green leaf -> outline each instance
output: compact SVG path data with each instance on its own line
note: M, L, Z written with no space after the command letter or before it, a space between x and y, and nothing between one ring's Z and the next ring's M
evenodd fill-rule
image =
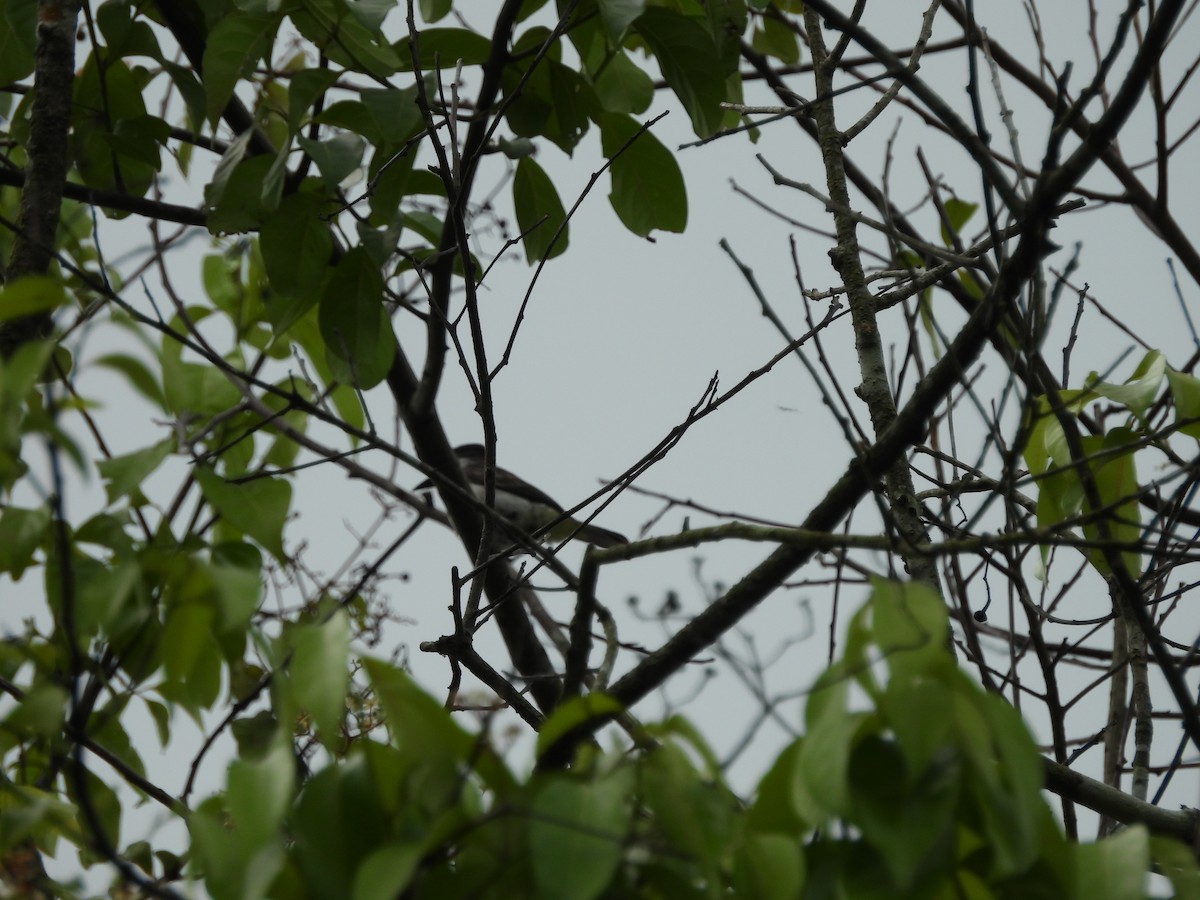
M24 316L51 312L70 300L60 280L49 276L35 275L22 277L6 284L0 290L0 323Z
M347 4L353 16L371 33L377 35L381 32L383 23L387 16L397 5L396 0L353 0Z
M700 21L665 7L647 7L634 24L635 29L645 40L656 57L665 79L679 98L691 118L694 130L699 137L707 137L719 130L726 113L719 104L727 99L726 69L712 36Z
M264 405L268 407L275 416L267 430L276 437L262 456L262 466L267 467L288 468L294 464L300 447L291 434L303 434L308 430L309 418L306 412L294 408L290 401L284 399L286 392L298 389L298 385L289 379L283 379L276 385L282 394L264 396ZM281 428L277 430L276 425L286 426L291 435ZM307 387L299 390L302 395L309 393Z
M607 112L638 115L648 109L653 100L654 84L648 73L631 60L623 50L618 50L608 58L606 64L594 78L593 87L600 103Z
M404 227L410 229L425 239L431 246L435 246L439 243L443 228L442 220L434 214L419 209L404 213L402 219Z
M289 328L288 335L293 342L304 350L321 380L327 384L333 381L326 359L326 349L319 328L315 309L305 315ZM357 429L362 429L365 424L364 413L357 394L351 386L339 385L331 391L330 399L334 408L341 419Z
M1049 469L1069 461L1070 456L1061 424L1052 410L1047 398L1043 396L1037 399L1036 409L1031 414L1033 420L1023 452L1024 458L1031 474L1036 477L1041 475ZM1065 395L1069 393L1076 398L1082 398L1086 393L1079 391L1067 392L1060 393L1060 402L1067 408L1068 399Z
M531 156L537 151L537 145L531 140L527 138L513 138L499 137L496 143L499 150L509 159L517 160Z
M737 851L734 862L734 888L736 896L746 900L793 900L801 895L805 873L804 858L798 835L761 833L748 835Z
M169 76L173 85L177 88L186 107L188 123L193 130L199 131L203 125L206 96L197 74L190 66L175 63L170 60L163 60L162 66ZM186 174L188 168L186 162L189 157L187 149L181 149L178 156L181 166Z
M953 245L953 238L960 234L961 230L974 214L978 208L978 204L964 201L955 197L945 200L944 207L949 226L949 232L944 221L941 225L941 234L944 244L949 247Z
M1169 879L1174 890L1176 900L1200 900L1200 869L1195 858L1189 849L1175 839L1161 836L1151 836L1150 841L1151 854L1161 873Z
M722 858L732 839L736 820L733 814L733 799L721 786L708 783L707 777L702 779L680 748L666 743L647 758L642 769L641 798L652 819L657 823L663 835L674 845L673 850L698 868L702 877L716 883Z
M317 69L307 68L295 73L288 86L288 124L293 134L303 125L305 114L321 96L337 82L337 72L325 68Z
M383 137L379 133L379 123L371 118L371 113L367 111L366 104L356 100L342 100L329 104L317 117L318 124L339 128L359 134L373 144L383 143Z
M373 780L364 755L360 754L337 766L330 766L318 772L306 782L289 820L295 843L291 851L306 880L304 897L325 898L346 898L354 895L357 871L375 851L391 845L398 839L393 832L394 825L381 806L385 794ZM401 728L394 722L388 722L392 729Z
M1145 884L1150 861L1149 835L1144 826L1135 825L1093 844L1079 844L1074 846L1076 880L1074 897L1078 900L1094 900L1100 896L1108 900L1142 900L1145 896Z
M105 488L107 500L110 504L140 489L142 482L153 473L177 446L177 441L173 436L150 446L123 456L116 457L98 462L97 469L106 482Z
M610 718L622 711L623 705L605 693L590 693L572 698L557 706L538 731L536 747L536 754L540 757L562 737L577 727L598 718Z
M424 123L417 101L418 92L414 86L406 89L390 89L386 90L368 89L360 91L359 95L367 112L375 123L381 141L393 144L402 144L424 128Z
M610 41L614 45L620 45L629 26L642 14L646 7L646 0L597 0L597 5L600 17Z
M290 740L275 740L273 748L261 758L252 762L239 758L230 765L227 788L227 802L240 839L253 848L260 847L276 834L288 809L292 797L297 768Z
M1035 409L1031 415L1033 420L1023 452L1030 473L1036 477L1041 476L1052 468L1069 469L1074 463L1062 424L1052 409L1048 397L1042 396L1037 398ZM1065 414L1076 415L1096 396L1091 390L1064 390L1059 393L1059 401ZM1061 478L1064 474L1076 477L1071 472L1055 472L1049 478ZM1045 487L1039 478L1039 489L1044 492Z
M164 749L168 746L171 737L170 728L171 713L167 705L146 696L140 696L155 723L155 729L160 745L160 749Z
M374 852L361 863L354 878L352 900L394 900L404 893L404 888L408 886L426 850L422 843L416 842L405 843L397 841L385 845Z
M51 520L49 509L45 507L26 509L8 505L0 513L0 571L8 573L14 581L19 580L27 568L33 564L35 553L45 537Z
M96 716L98 724L93 733L97 742L122 761L131 770L142 776L146 774L145 766L126 728L128 723L123 716L131 698L130 694L121 694L103 706ZM140 734L137 746L141 747Z
M523 71L515 65L506 66L503 75L503 85L508 105L504 116L515 134L520 137L546 137L569 155L582 138L598 105L592 88L578 71L547 56L542 59L527 79L523 79Z
M134 609L131 615L126 615L128 608L135 605L143 573L141 566L132 563L118 564L110 568L81 561L75 565L76 587L76 631L82 635L95 634L101 627L110 634L122 632L122 624L128 624L130 620L144 620L144 613Z
M446 16L452 7L452 0L420 0L419 7L422 17L425 21L430 23L435 22Z
M36 14L37 0L7 0L3 6L3 14L0 18L0 84L8 85L25 78L33 72L37 27Z
M156 172L161 165L160 146L170 138L170 126L163 120L157 117L143 114L126 118L116 122L109 138L110 145L116 153L130 160L141 162Z
M145 363L130 354L115 353L104 355L93 361L95 365L111 369L124 375L134 389L144 397L160 407L165 406L165 398L161 384L158 378Z
M848 772L854 738L865 718L864 714L850 713L846 706L848 682L837 665L827 670L809 696L805 716L807 731L800 753L798 768L800 789L793 794L799 813L813 825L819 826L831 817L844 815L848 810L849 797Z
M239 318L238 309L245 297L245 289L241 281L241 252L234 255L218 254L209 254L204 257L201 268L202 283L205 293L214 304L236 322Z
M447 767L446 771L458 785L461 777L457 772L458 762L470 758L477 773L491 789L502 796L516 787L513 777L490 749L460 727L440 704L419 688L405 672L384 662L364 657L362 662L386 716L394 744L410 757Z
M623 845L630 824L631 810L624 779L612 777L592 783L581 782L567 776L551 776L535 795L531 810L533 817L529 831L534 880L539 896L552 900L590 900L601 895L612 879L624 853Z
M218 166L214 179L205 187L206 224L210 232L215 235L246 232L257 228L274 207L275 196L264 196L264 187L271 177L271 169L276 163L273 157L265 155L242 159L228 169L224 164L235 156L232 146Z
M944 602L935 591L922 583L875 579L871 599L872 636L874 642L886 656L892 683L902 687L913 679L953 664L946 648L948 625L948 613Z
M1050 814L1041 796L1043 776L1041 758L1018 712L1001 699L987 695L964 678L959 678L953 704L947 712L955 722L964 760L971 768L962 778L963 792L972 796L975 809L983 821L983 836L989 847L997 875L1003 877L1025 871L1037 857L1044 841L1043 826Z
M90 809L95 822L104 838L111 846L116 846L120 833L122 806L115 792L90 769L84 768L81 773L82 785L74 777L66 779L68 797L78 806L86 803ZM95 856L80 849L84 860L94 859L98 861L104 857ZM80 796L81 790L85 796Z
M1104 436L1082 435L1079 443L1084 457L1065 469L1039 478L1038 517L1040 527L1049 528L1077 516L1085 506L1085 497L1078 467L1087 465L1099 496L1100 506L1095 511L1100 518L1089 518L1082 524L1084 535L1091 540L1104 539L1135 543L1140 539L1140 506L1136 500L1139 489L1134 456L1140 445L1138 436L1128 428L1115 428ZM1097 570L1106 575L1111 571L1104 553L1097 549L1087 549L1085 553ZM1141 553L1123 550L1124 564L1134 577L1141 573ZM1057 433L1061 439L1066 461L1070 459L1060 427ZM1092 503L1086 503L1087 511L1093 511ZM1051 452L1057 457L1059 452L1056 446Z
M211 544L210 553L210 560L213 566L249 570L258 573L262 565L262 553L254 544L242 541L223 541Z
M112 551L119 557L129 557L135 553L135 545L126 530L132 519L126 511L119 511L115 513L100 513L90 518L77 528L74 535L76 543L81 544L92 543Z
M517 21L522 22L534 15L539 10L546 5L547 0L523 0L518 11Z
M355 428L361 430L366 427L365 414L357 393L351 385L339 384L330 393L331 402L339 417L345 422Z
M247 160L243 160L235 166L224 186L220 201L212 203L206 223L211 234L238 234L258 228L263 219L274 208L277 197L264 195L264 191L271 178L271 167L275 165L275 159L269 156L255 156ZM205 187L205 198L211 197Z
M1140 489L1134 455L1140 445L1139 435L1126 428L1113 428L1101 438L1086 434L1080 440L1086 455L1098 454L1100 458L1088 461L1100 500L1099 521L1089 517L1084 523L1084 535L1091 540L1112 540L1136 543L1141 537L1141 505L1138 501ZM1141 575L1141 553L1134 551L1122 551L1121 556L1128 572L1135 578ZM1101 575L1111 575L1111 567L1103 552L1088 549L1087 555Z
M955 809L961 766L950 752L944 764L932 767L923 773L912 773L907 769L904 756L896 744L877 735L870 735L856 746L852 758L850 784L852 807L851 819L871 845L884 859L898 895L905 896L910 893L919 874L932 858L944 857L952 846L956 825Z
M172 412L198 414L223 412L241 401L240 393L219 370L212 365L176 362L165 356L163 366L167 406Z
M349 681L348 655L351 632L349 620L344 611L339 610L324 623L300 626L295 632L290 678L297 704L311 714L323 744L332 751L342 743L341 727L346 708L346 694Z
M671 737L681 740L690 748L704 765L706 774L715 779L721 776L722 768L721 763L696 726L682 715L673 715L660 723L645 726L650 735L656 737Z
M205 889L216 900L229 900L245 896L241 882L244 866L243 847L234 830L228 826L228 816L219 797L210 797L198 806L187 819L191 842L191 854L197 867L206 872Z
M928 678L904 680L894 678L889 681L879 701L879 710L894 733L911 772L921 773L939 758L940 751L954 743L954 722L945 714L952 704L952 690L944 682Z
M1133 374L1127 381L1120 385L1089 379L1088 388L1096 394L1105 397L1130 409L1138 419L1143 419L1147 410L1156 398L1166 370L1166 359L1160 351L1154 350L1147 353Z
M1175 407L1175 420L1182 433L1194 438L1200 438L1200 378L1168 369L1166 375Z
M358 135L343 131L326 140L314 140L301 136L297 138L297 142L309 155L317 165L327 186L331 188L337 188L343 180L361 166L366 143Z
M483 35L465 28L431 28L420 31L417 45L419 66L424 71L432 70L436 64L441 66L443 70L453 71L460 58L465 66L481 65L489 58L491 51L491 41ZM395 46L402 63L402 71L412 71L411 38L406 35Z
M376 18L374 13L361 17L351 14L344 0L306 0L305 4L289 7L289 18L301 34L325 54L333 62L353 72L360 72L376 79L384 79L398 70L402 61L378 27L369 27L366 23Z
M78 811L69 804L60 799L56 793L44 792L32 787L16 784L6 787L5 805L0 811L0 828L3 832L6 846L16 846L19 842L32 837L39 837L48 829L52 834L77 831L78 827Z
M218 204L223 196L230 178L238 164L246 158L252 132L247 130L230 142L217 164L210 182L205 188L205 205L210 209Z
M587 0L586 5L580 10L571 28L567 30L566 36L579 55L578 71L586 77L596 77L620 45L611 40L600 17L595 15L595 0ZM529 50L547 39L551 35L547 29L534 27L518 39L517 45ZM564 43L556 42L551 45L549 53L556 61L561 62Z
M291 484L283 478L261 477L239 484L230 484L207 466L197 466L194 471L205 498L227 522L251 537L283 563L287 561L283 548L282 533L290 507L292 492Z
M262 209L266 212L277 208L282 198L287 171L287 165L290 157L291 143L289 138L281 138L281 146L275 155L267 172L263 179L258 197Z
M284 303L280 297L272 297L266 304L266 312L274 327L276 335L282 334L308 308L315 304L319 296L316 290L331 263L332 241L328 226L319 219L325 204L320 197L310 193L297 193L284 198L277 211L264 222L259 243L266 272L275 293L287 298L303 298L307 303Z
M326 350L326 360L335 379L365 391L382 381L391 365L396 347L390 319L383 303L383 281L368 252L361 246L347 252L337 266L323 292L319 310L319 323Z
M682 232L686 226L688 213L687 196L682 174L674 157L666 147L649 131L638 132L640 125L629 116L609 113L598 117L602 138L602 148L606 157L612 159L611 167L612 191L608 197L621 222L633 233L645 237L655 230Z
M178 604L169 611L160 639L160 648L168 678L178 683L184 683L191 677L204 654L216 649L211 629L215 618L214 611L210 605L200 602Z
M13 411L25 401L30 391L40 379L52 357L55 344L52 340L25 341L7 361L0 357L0 396ZM18 423L14 420L11 424L3 423L9 427L16 428Z
M553 183L543 169L529 156L518 161L513 183L513 197L517 221L525 248L527 261L531 264L561 255L568 248L569 228L564 210Z
M760 21L752 36L752 46L759 53L777 58L785 65L795 65L800 60L800 49L796 34L786 23L772 16L760 18Z
M456 724L442 707L412 682L410 676L394 666L365 657L362 661L393 731L400 743L424 747L423 752L430 754L430 758L445 758L452 761L466 758L475 740Z
M106 190L119 190L138 197L148 190L160 166L160 145L169 134L166 124L147 115L142 95L143 81L121 60L105 59L101 67L93 52L76 79L72 112L72 151L80 175L86 186Z
M269 710L264 709L251 716L235 719L231 724L231 732L237 745L237 750L240 757L249 760L260 759L268 753L275 744L279 730L279 723L275 715Z
M153 861L152 848L149 842L144 840L134 842L124 849L124 857L144 871L153 873Z
M280 896L272 893L273 882L286 861L282 842L278 840L256 845L245 840L238 829L229 828L227 811L221 806L218 798L210 798L198 807L188 821L191 833L193 855L198 867L204 874L206 892L216 900L244 900L251 897Z
M99 7L95 14L97 23L105 39L107 53L112 58L119 57L144 56L162 62L162 54L153 30L147 22L139 16L135 16L136 11L132 4L108 3Z
M749 13L745 3L740 0L717 0L701 4L705 14L706 27L713 40L723 64L722 69L726 76L730 100L741 100L741 83L737 71L740 57L742 37L749 27Z
M802 739L797 739L781 752L757 786L746 820L747 828L753 832L775 832L798 835L807 830L808 826L792 802L793 793L792 786L797 777Z
M210 124L215 124L220 118L231 98L238 82L263 56L279 23L278 15L254 14L233 10L218 19L209 33L205 46L202 69L206 96L206 116Z
M399 147L423 127L423 121L416 103L417 92L415 88L388 90L362 90L358 100L343 100L329 106L317 119L319 123L355 132L377 147L385 144ZM329 174L342 178L359 164L362 154L360 147L352 167L335 161ZM306 147L313 142L303 143Z
M63 379L70 375L73 369L73 357L71 353L66 347L60 344L52 347L51 359L46 369L39 378L39 382L44 384ZM71 442L63 440L62 448L75 457L77 463L82 463L77 453L73 452Z
M24 697L8 714L4 720L4 729L9 730L24 739L31 738L51 738L61 733L67 710L68 695L62 687L48 683L38 683L28 690Z
M238 639L243 638L250 619L257 610L261 599L262 580L260 563L248 566L214 564L205 567L220 614L217 624L217 633L223 636L231 636Z

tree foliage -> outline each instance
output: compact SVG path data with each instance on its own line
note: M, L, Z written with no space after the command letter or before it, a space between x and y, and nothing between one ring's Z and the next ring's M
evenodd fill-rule
M1176 111L1196 64L1179 33L1187 2L1131 3L1102 28L1092 19L1095 70L1080 87L1046 59L1034 66L986 36L958 0L912 10L905 52L876 36L866 2L849 14L824 0L513 0L479 9L445 0L103 0L2 0L0 70L6 126L0 217L0 567L4 588L35 595L32 614L0 643L0 850L6 882L25 896L85 896L111 871L112 895L233 898L550 897L1143 897L1152 870L1184 897L1200 896L1196 811L1164 809L1146 790L1153 769L1165 790L1184 753L1151 760L1151 705L1168 705L1200 749L1200 720L1187 675L1196 627L1172 612L1189 592L1200 390L1194 364L1147 346L1130 374L1069 375L1088 290L1049 261L1081 200L1112 202L1200 283L1200 257L1167 200L1170 166L1194 129ZM783 526L694 507L715 522L587 554L578 573L508 522L468 489L447 437L448 377L467 383L490 467L498 454L493 379L511 361L527 307L499 330L479 309L491 269L519 244L531 276L584 252L571 217L605 193L616 219L635 237L685 232L697 190L656 128L656 102L680 108L699 141L745 141L786 126L818 151L820 190L762 158L776 185L814 197L828 216L832 287L807 289L794 243L790 260L804 303L803 333L778 313L730 242L723 243L784 346L726 391L714 381L686 418L597 496L615 496L785 358L804 361L844 441L841 469L818 502ZM641 702L677 682L708 651L730 663L768 719L787 703L795 732L750 793L738 794L703 725L677 714L652 723ZM650 650L622 640L596 584L611 567L720 541L771 547L681 622L664 606L668 637ZM813 685L792 674L777 697L765 688L767 664L740 667L727 643L800 569L823 567L861 601L844 628L830 621L830 665ZM440 699L399 664L383 581L422 522L451 527L467 554L453 576L443 637L420 648L446 658L452 689ZM382 524L403 506L413 522L381 551L369 536L333 577L309 569L295 519L308 469L331 466L375 490ZM855 141L895 108L922 121L977 180L959 196L920 159L926 188L912 212L854 161ZM988 130L980 66L1043 110L1037 169L996 147ZM1157 193L1120 151L1139 101L1151 108ZM166 436L114 454L107 438L128 426L101 405L169 425ZM502 712L538 733L532 760L506 759L492 719ZM918 74L919 63L948 54L970 72L964 101ZM569 626L544 612L528 568L559 580L576 601ZM1112 692L1085 740L1067 737L1069 710L1101 683ZM142 803L170 826L146 839L128 824ZM565 192L560 156L590 175L576 197ZM1071 767L1096 742L1106 749L1098 778ZM851 385L825 350L836 339L858 366ZM1011 598L1003 627L990 626L981 596ZM116 254L133 221L148 223L149 245ZM1104 817L1096 841L1082 839L1077 805ZM408 470L428 479L439 499L398 486ZM1081 592L1093 602L1086 620L1056 612ZM1072 670L1100 659L1101 677L1076 689ZM165 775L151 758L160 748L188 761ZM464 679L490 698L478 726ZM752 85L776 96L769 110L743 102ZM203 766L225 772L219 789L198 789ZM1109 643L1099 651L1077 629L1094 623ZM1061 309L1073 291L1079 311L1063 333ZM1053 341L1062 342L1062 376L1046 361ZM930 45L934 20L960 37ZM184 248L199 233L209 242L201 259ZM959 429L981 436L959 452ZM497 633L508 659L483 642Z

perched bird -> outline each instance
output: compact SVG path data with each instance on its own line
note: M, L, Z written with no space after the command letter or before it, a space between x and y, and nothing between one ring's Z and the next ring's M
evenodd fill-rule
M547 494L508 471L497 466L495 470L494 509L517 528L532 534L563 515L563 507ZM540 537L547 540L558 540L573 537L603 548L629 543L624 536L595 525L582 523L570 517L565 517ZM465 479L477 498L482 501L485 494L485 449L480 444L466 444L455 448ZM427 487L431 483L427 481L418 487Z

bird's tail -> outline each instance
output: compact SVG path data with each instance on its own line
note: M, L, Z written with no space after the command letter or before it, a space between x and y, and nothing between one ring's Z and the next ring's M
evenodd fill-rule
M602 548L607 548L630 543L623 535L591 524L584 524L574 534L575 538Z

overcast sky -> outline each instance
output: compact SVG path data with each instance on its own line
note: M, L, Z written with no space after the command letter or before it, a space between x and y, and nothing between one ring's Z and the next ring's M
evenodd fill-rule
M607 180L602 178L571 222L571 248L547 266L534 291L512 363L494 383L500 462L570 506L639 459L685 416L715 374L724 390L769 359L784 344L718 242L726 237L795 335L807 328L789 257L789 238L795 238L807 288L837 283L827 259L828 239L782 224L734 192L731 181L796 219L827 230L832 224L815 200L772 184L756 153L791 178L824 186L816 146L789 121L765 127L757 144L740 135L679 153L690 202L688 232L642 240L625 231L607 203ZM693 428L674 451L639 481L637 486L742 515L798 523L843 470L848 455L842 437L804 370L794 359L787 359L722 410ZM1092 208L1064 219L1054 237L1065 248L1084 242L1077 280L1179 366L1195 349L1176 302L1163 251L1125 211ZM599 598L615 610L622 639L654 646L664 637L658 626L641 622L625 602L635 595L649 611L675 590L686 613L698 612L705 600L695 564L708 584L735 582L770 551L764 545L721 544L605 568ZM388 583L393 608L412 623L393 627L380 653L403 643L416 676L439 697L450 677L444 660L419 653L417 644L449 632L449 566L467 563L456 537L428 523L388 570L408 577ZM891 142L893 197L902 209L916 204L926 191L913 153L921 146L934 171L965 200L979 200L979 179L966 154L894 107L849 148L866 172L880 173ZM326 465L298 476L289 542L308 541L307 563L317 571L334 572L378 511L364 487ZM771 597L745 623L765 656L790 639L812 632L768 672L773 690L810 685L827 662L830 589L803 586ZM732 748L756 710L743 687L725 674L683 708L723 755ZM98 374L84 387L106 403L101 415L116 455L164 437L169 426L148 416L119 382ZM493 361L498 358L532 274L519 248L489 275L482 297ZM1094 71L1086 33L1087 3L1042 3L1048 57L1057 65L1074 60L1077 86ZM594 128L570 158L547 143L538 155L568 208L602 161ZM1085 319L1073 367L1074 379L1106 368L1132 344L1128 337L1090 313ZM454 442L480 440L482 431L460 371L449 368L438 407ZM865 24L895 47L909 46L917 35L922 5L908 0L872 4ZM1025 16L1017 4L975 4L993 38L1027 61L1035 51ZM966 116L966 56L957 52L926 59L921 74ZM1049 114L1006 81L1027 161L1040 160ZM633 536L660 510L659 501L626 492L601 514L597 523ZM735 787L748 791L788 737L774 726L730 774ZM671 149L694 139L687 116L669 94L661 91L648 115L670 111L654 132ZM856 383L852 333L846 318L823 336L848 388ZM105 232L109 258L146 243L144 224L132 217ZM1154 139L1143 106L1121 142L1128 159L1150 158ZM179 284L198 284L195 272L209 241L201 236L171 262ZM389 434L395 409L385 387L367 395L376 424ZM129 343L122 333L100 326L84 351L95 356ZM847 123L876 96L865 90L839 99L839 122ZM95 481L68 499L73 518L103 501ZM397 316L396 331L408 352L424 345L418 322ZM962 317L947 297L934 297L940 325L951 332ZM200 794L223 785L223 766L215 757L202 770ZM1174 204L1185 231L1200 235L1199 205ZM41 588L28 575L18 590L21 615L29 614ZM1103 36L1109 35L1123 2L1098 0ZM1181 149L1174 172L1200 171L1195 141ZM504 159L491 156L479 184L485 190L504 177ZM656 520L650 534L668 534L684 525L683 511ZM672 684L667 693L679 703L702 678L699 664L690 685ZM1197 803L1195 781L1181 779L1176 786L1181 803ZM375 542L381 548L409 522L402 514ZM903 340L899 310L884 316L893 341ZM545 603L569 619L570 599L550 593ZM943 15L932 41L959 35ZM758 85L747 85L748 102L774 102ZM505 658L491 634L480 649L492 659ZM932 212L925 208L915 218L931 234L937 234ZM167 790L178 791L183 780L177 771L161 778ZM1180 46L1200 44L1194 17ZM801 95L812 95L809 76L790 81ZM518 767L532 743L525 735L513 757ZM855 527L869 531L874 520L866 506ZM175 178L169 201L181 202L187 191ZM16 627L16 606L5 604L5 626ZM146 298L135 288L125 298L148 310ZM653 698L638 713L653 718L661 707ZM1114 375L1118 381L1132 371L1140 351ZM173 486L178 467L150 485ZM414 486L422 477L401 470L397 480ZM798 577L820 579L827 573L812 565ZM575 567L582 551L567 547L563 556ZM798 726L800 707L792 704L783 714ZM1196 185L1180 182L1173 196L1196 192ZM1183 102L1200 115L1196 89ZM1194 305L1196 285L1184 283L1184 295ZM507 210L509 191L498 193L497 207ZM1053 268L1065 264L1065 250L1048 261ZM1006 140L993 117L994 140ZM466 94L478 83L469 71Z

